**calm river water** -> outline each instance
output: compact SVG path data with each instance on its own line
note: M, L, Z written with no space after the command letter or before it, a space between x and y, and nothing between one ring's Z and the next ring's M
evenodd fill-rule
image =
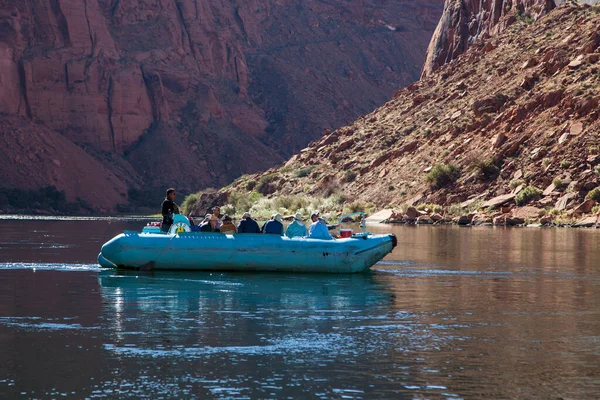
M146 221L14 220L0 220L0 398L386 398L454 398L591 399L600 397L600 245L600 230L512 228L406 227L376 227L371 231L394 232L400 240L396 250L367 274L345 276L262 273L126 273L101 269L94 263L101 244L124 229L139 229Z

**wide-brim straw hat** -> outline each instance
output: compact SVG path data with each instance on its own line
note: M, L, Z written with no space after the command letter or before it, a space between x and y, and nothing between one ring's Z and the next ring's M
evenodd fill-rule
M279 221L277 222L282 222L282 218L281 214L277 213L273 215L274 220Z
M304 219L301 213L300 214L299 212L294 215L294 219L301 221L305 220Z

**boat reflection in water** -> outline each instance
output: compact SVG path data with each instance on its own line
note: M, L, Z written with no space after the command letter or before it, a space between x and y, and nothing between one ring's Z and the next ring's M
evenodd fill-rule
M149 387L149 379L162 388L183 385L185 390L177 391L178 395L186 395L184 382L195 395L263 397L275 392L278 396L306 394L321 392L334 396L329 379L352 390L368 391L371 372L356 367L371 351L383 356L399 341L375 342L368 326L382 318L393 299L387 290L386 275L381 282L374 274L344 275L258 273L221 273L156 271L151 274L141 275L126 271L99 273L107 322L111 327L105 349L119 359L124 371L142 369L146 378L128 377L137 388ZM384 364L391 361L388 356L384 356Z
M313 320L319 320L319 315L310 316L313 312L329 314L363 309L377 303L390 304L390 296L381 290L381 285L372 274L335 275L309 274L246 273L221 273L178 271L155 271L150 274L142 274L131 271L101 272L99 276L106 308L113 311L115 332L122 332L133 329L128 322L147 332L168 332L178 336L186 332L195 336L209 337L209 341L223 341L224 337L235 337L239 335L254 335L253 329L265 329L264 324L283 323L293 330L293 325L302 325L303 315ZM233 335L230 328L234 321L241 324ZM129 318L144 313L146 322ZM166 325L157 324L157 319Z

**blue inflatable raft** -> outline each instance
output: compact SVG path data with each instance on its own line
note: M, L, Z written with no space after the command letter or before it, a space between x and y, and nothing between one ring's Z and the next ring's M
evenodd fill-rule
M295 272L356 273L365 271L387 255L398 244L394 234L382 234L374 235L367 232L358 233L346 238L327 240L304 238L290 238L266 234L233 234L189 232L189 223L184 216L178 216L171 233L160 233L158 229L146 228L141 232L127 231L115 237L103 245L97 261L105 268L124 268L146 270L201 270L224 271L274 271Z

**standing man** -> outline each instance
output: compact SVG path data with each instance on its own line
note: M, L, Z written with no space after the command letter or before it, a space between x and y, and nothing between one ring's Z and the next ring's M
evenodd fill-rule
M178 205L174 201L176 194L175 188L170 188L166 190L166 197L162 204L162 215L163 219L161 225L161 232L168 232L170 227L173 223L173 215L180 213Z

